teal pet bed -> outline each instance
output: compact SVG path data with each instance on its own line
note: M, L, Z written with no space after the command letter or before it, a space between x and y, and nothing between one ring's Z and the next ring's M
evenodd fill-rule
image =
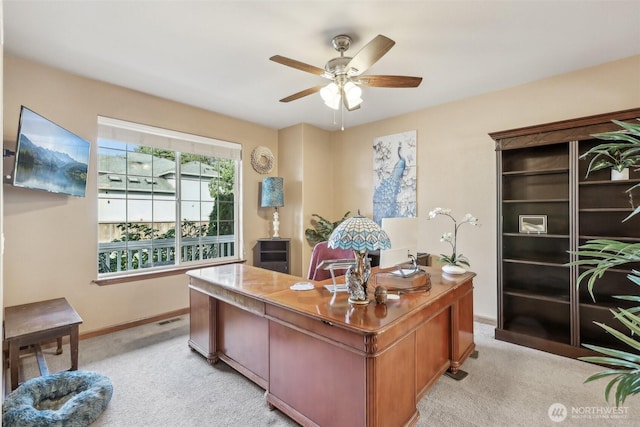
M113 388L111 381L108 377L93 372L83 371L65 371L28 380L11 393L3 403L3 411L2 424L6 426L21 427L42 427L46 426L67 427L84 427L89 425L98 418L107 406L112 396Z

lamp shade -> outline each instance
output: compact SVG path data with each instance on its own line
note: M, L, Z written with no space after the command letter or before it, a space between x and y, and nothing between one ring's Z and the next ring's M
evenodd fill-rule
M352 109L360 105L362 102L361 96L362 92L361 88L354 84L354 83L350 81L345 84L344 88L344 92L348 107L348 108Z
M326 86L321 89L320 92L321 97L327 106L335 110L338 110L340 104L341 96L339 87L333 81Z
M284 205L283 177L264 177L262 183L262 188L261 207L280 207L284 206Z
M391 244L390 240L385 231L374 221L358 214L342 222L332 233L328 241L328 247L332 248L349 249L361 252L364 251L371 251L390 248Z

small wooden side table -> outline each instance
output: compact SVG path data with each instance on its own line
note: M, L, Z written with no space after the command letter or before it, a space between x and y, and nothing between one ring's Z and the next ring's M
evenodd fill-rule
M50 300L14 306L5 308L4 321L4 327L5 339L8 346L11 383L11 390L17 388L19 380L19 356L21 347L34 345L38 351L40 342L56 339L58 345L57 354L62 353L62 337L70 335L71 370L78 370L78 354L79 326L83 320L64 297ZM47 374L46 363L40 353L38 359L41 375Z

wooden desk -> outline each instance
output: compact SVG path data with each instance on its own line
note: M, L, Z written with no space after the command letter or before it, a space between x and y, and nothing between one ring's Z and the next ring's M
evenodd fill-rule
M61 341L63 336L70 335L71 370L78 370L78 350L79 324L82 323L82 319L64 297L50 300L9 307L5 307L4 318L4 327L5 339L8 345L10 374L11 378L11 390L17 388L19 380L19 355L21 347L33 345L38 346L42 342L55 339L59 342L57 354L62 353ZM43 359L39 361L41 374L46 374L46 364Z
M303 425L316 426L395 426L414 425L418 418L417 403L444 372L457 370L475 348L473 337L473 272L458 276L444 277L439 269L424 267L431 274L432 288L429 292L404 295L398 300L389 300L386 305L355 306L348 303L346 293L331 294L317 281L312 291L294 291L288 288L302 278L239 264L189 271L191 319L189 346L214 364L219 358L267 390L266 401ZM376 282L373 274L369 284Z

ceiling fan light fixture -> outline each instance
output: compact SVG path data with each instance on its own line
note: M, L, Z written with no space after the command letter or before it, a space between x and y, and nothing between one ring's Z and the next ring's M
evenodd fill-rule
M326 86L317 85L293 94L280 100L280 102L289 102L319 92L325 104L335 111L341 110L343 115L345 109L349 111L357 110L363 102L361 86L370 87L403 88L418 87L422 81L421 77L390 75L373 75L363 74L395 45L394 41L383 35L376 36L353 56L345 56L345 52L349 49L352 41L350 37L343 34L333 38L332 42L334 49L338 51L340 55L331 59L321 68L275 54L270 60L332 81Z
M340 109L339 108L341 97L339 88L333 81L326 86L321 89L320 92L321 97L327 106L332 109L336 110Z
M349 109L352 109L360 105L364 101L361 99L362 89L354 83L350 81L345 84L343 88L347 103Z

